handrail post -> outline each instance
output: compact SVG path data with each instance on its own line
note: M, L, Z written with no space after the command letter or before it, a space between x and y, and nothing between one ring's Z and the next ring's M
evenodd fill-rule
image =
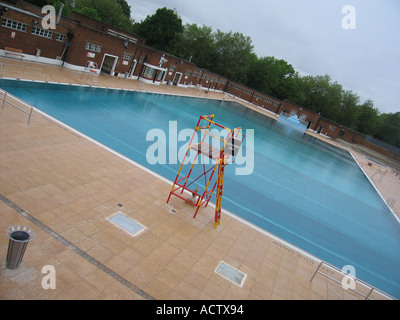
M7 92L6 90L4 96L3 100L2 109L4 109L4 105L7 97Z
M374 290L376 288L372 287L365 299L366 300L368 300L370 296Z
M28 119L27 124L29 125L31 118L33 110L33 109L32 105L31 108Z
M320 262L318 266L311 279L310 280L311 283L312 281L313 280L315 276L318 272L320 268L323 263L323 262L324 261Z

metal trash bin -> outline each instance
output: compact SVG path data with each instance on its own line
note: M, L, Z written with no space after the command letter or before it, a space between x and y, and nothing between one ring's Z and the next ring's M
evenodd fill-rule
M17 268L22 260L24 254L27 246L29 242L35 237L35 232L30 228L25 226L15 225L17 226L12 226L7 229L6 233L9 240L9 244L7 253L6 264L6 268L13 269Z

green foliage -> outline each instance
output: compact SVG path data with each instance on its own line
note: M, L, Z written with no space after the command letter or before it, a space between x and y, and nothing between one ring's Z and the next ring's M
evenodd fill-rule
M171 53L183 59L188 60L196 64L197 66L211 70L213 67L216 49L215 46L213 32L211 27L204 26L200 27L195 24L186 24L184 27L183 32L176 34L176 36L171 43L170 47Z
M170 43L175 39L178 34L183 32L183 28L182 21L178 16L174 10L168 9L165 7L157 10L155 14L147 16L143 22L135 24L135 32L142 37L146 38L146 44L155 48L167 51L170 47Z
M62 3L64 5L62 13L62 16L66 17L70 17L70 15L72 11L72 0L58 0L54 1L48 1L49 3L50 4L54 6L57 13L59 12Z
M274 57L265 57L259 58L255 55L254 55L250 64L247 85L255 89L281 99L286 99L292 96L295 83L295 79L296 73L292 65L283 60L279 60Z
M205 68L233 80L243 83L247 82L250 64L254 56L252 52L253 48L250 37L247 37L240 33L233 33L232 31L225 33L219 30L214 33L211 27L204 26L200 27L195 24L187 24L171 43L170 52L186 60L190 60L200 67Z
M62 15L64 17L69 17L71 14L72 10L73 0L47 0L46 3L52 5L56 9L57 15L60 9L62 3L63 4L64 4Z
M367 135L374 136L377 132L379 128L379 114L378 109L374 108L373 101L369 99L361 105L359 111L358 122L356 130Z
M75 12L79 13L93 19L100 21L102 21L102 20L97 11L95 8L84 7L80 9L75 9Z
M237 32L233 33L232 31L225 33L219 30L214 35L215 47L216 47L213 71L226 77L245 84L247 81L249 65L251 60L253 47L250 37L247 37L242 34Z
M359 107L358 107L360 99L359 96L351 91L342 91L342 102L340 106L340 113L337 122L338 122L352 129L356 129L359 113Z
M120 6L124 15L130 19L131 15L131 8L126 1L127 0L116 0L116 1Z
M129 15L130 13L130 8L124 0L75 0L75 11L79 13L83 14L112 26L129 32L133 32L133 20L127 14L129 8Z
M377 138L399 148L400 148L400 112L395 113L383 114L380 117L380 124L376 138Z

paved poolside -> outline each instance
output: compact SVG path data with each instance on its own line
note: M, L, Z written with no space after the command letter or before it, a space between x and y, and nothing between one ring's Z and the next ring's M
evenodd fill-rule
M193 220L194 208L174 196L167 206L166 201L171 188L170 184L41 114L35 111L28 126L26 115L6 105L0 112L0 233L0 271L0 299L168 299L244 300L253 299L364 299L319 275L309 282L319 263L306 254L226 214L222 215L220 226L215 230L212 208L203 208ZM36 238L29 244L21 265L16 270L6 269L5 264L8 240L4 232L10 225L27 225L36 231ZM99 76L99 86L136 89L208 97L223 98L224 94L175 87L144 85L132 80ZM400 181L391 171L382 178L376 174L377 165L370 167L361 153L352 152L356 159L363 162L363 168L375 183L385 199L400 197ZM81 81L78 75L64 68L46 66L43 72L3 75L9 77L72 83ZM106 219L117 212L121 212L145 226L146 230L136 237L131 237ZM215 269L222 260L247 275L243 288L216 273ZM42 289L42 268L47 265L54 266L56 271L56 289ZM398 215L399 199L393 210ZM372 298L382 298L375 293Z

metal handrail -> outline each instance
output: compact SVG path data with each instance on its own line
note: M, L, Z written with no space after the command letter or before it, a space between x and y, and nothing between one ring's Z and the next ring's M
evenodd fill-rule
M391 198L389 198L386 200L387 206L393 209L393 208L396 203L396 199L389 197Z
M33 106L25 102L14 96L5 90L4 89L0 89L0 92L4 93L4 97L0 99L3 101L2 106L2 111L4 108L5 103L6 103L24 113L28 115L28 118L27 125L28 123L29 125L33 110ZM8 101L7 102L7 97L9 97L30 108L30 112L26 111L18 106Z
M28 66L27 67L25 62L22 66L18 64L14 64L0 63L1 66L0 71L1 69L0 77L3 77L4 70L4 66L15 67L23 68L22 73L24 74L26 69L38 70L42 71L41 72L42 75L44 71L44 67L43 64L41 68L39 68Z
M324 265L337 272L345 277L349 278L357 283L359 283L367 288L369 288L369 291L367 295L348 286L345 288L360 295L366 299L364 300L373 300L370 298L373 292L376 292L382 296L383 296L391 300L397 300L397 299L384 292L369 284L357 278L352 276L336 267L324 261L323 261L319 263L318 267L310 280L310 282L312 282L317 273L318 273L327 278L335 282L344 286L341 282L336 279L329 276L319 271L322 265Z
M98 75L95 69L93 69L85 68L84 70L80 71L76 70L72 70L72 72L73 76L78 77L80 77L79 80L81 84L88 83L92 85L93 86L97 86L98 82ZM91 83L90 80L90 76L91 78Z

